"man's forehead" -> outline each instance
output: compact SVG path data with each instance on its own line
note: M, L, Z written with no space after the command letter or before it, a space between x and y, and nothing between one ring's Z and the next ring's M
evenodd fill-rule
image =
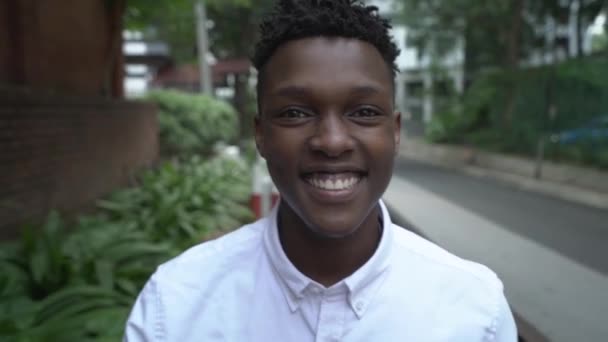
M392 75L381 55L373 45L360 40L349 38L315 37L296 40L285 43L277 49L265 67L265 82L269 82L277 86L289 79L297 79L303 84L318 82L326 78L344 78L352 82L358 79L368 79L369 82L378 84L367 85L355 83L354 86L365 86L372 87L386 83L389 86L392 82Z

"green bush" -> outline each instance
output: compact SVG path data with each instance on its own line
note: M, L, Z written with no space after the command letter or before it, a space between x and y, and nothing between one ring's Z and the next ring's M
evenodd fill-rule
M199 153L208 154L217 142L232 142L238 135L238 117L236 112L230 104L204 95L186 93L168 90L166 91L153 91L148 94L147 99L157 104L159 108L159 124L161 151L166 154L182 154Z
M28 231L19 243L12 243L3 247L0 257L0 339L9 338L18 341L82 341L120 338L126 317L138 290L158 264L173 255L167 245L152 243L143 232L136 231L133 226L108 221L102 218L82 218L71 233L57 213L51 213L41 229Z
M198 156L179 162L167 163L157 170L148 172L143 175L139 187L118 191L107 199L99 202L99 206L108 214L111 220L132 223L139 229L148 233L154 241L171 241L179 249L189 246L194 241L200 241L215 230L227 230L238 227L242 222L252 218L249 210L246 206L251 191L249 169L245 162L228 157L217 157L205 162Z
M570 61L554 66L522 69L514 73L501 70L488 70L478 76L467 90L462 99L455 98L450 109L436 114L427 129L427 138L434 142L472 144L484 149L506 153L523 155L533 157L540 139L545 139L552 133L579 127L593 118L607 113L608 103L608 62L604 60L590 58L580 60ZM566 147L547 153L547 158L603 167L605 151L582 144L574 147ZM555 117L549 117L548 111L550 102L555 110ZM511 104L512 110L508 118L505 114Z
M257 147L254 139L248 139L246 140L242 140L240 145L241 153L245 161L251 166L254 164L257 158L258 154Z
M455 109L452 111L448 111L436 114L429 123L426 128L425 133L428 140L439 143L461 143L465 132L469 129L470 124L459 110Z
M594 156L595 160L595 162L599 168L608 170L608 147L604 147L596 152Z
M582 165L590 165L600 169L608 169L608 145L605 143L601 143L586 141L575 144L565 145L560 145L556 143L550 143L547 147L547 158L560 162L565 162Z
M139 291L156 267L185 248L238 226L253 217L246 205L250 192L249 168L244 161L226 156L219 156L206 161L196 157L167 164L156 170L146 172L140 178L139 186L118 191L99 203L100 210L95 216L82 216L75 224L68 224L56 213L51 213L42 228L27 230L20 241L5 244L0 249L0 340L23 341L113 341L120 340L128 313Z
M425 132L429 140L433 142L454 143L462 143L467 142L467 135L486 127L491 124L491 106L497 99L497 95L499 91L499 84L507 82L498 77L496 71L489 71L469 88L464 96L460 96L454 95L440 111L434 115Z

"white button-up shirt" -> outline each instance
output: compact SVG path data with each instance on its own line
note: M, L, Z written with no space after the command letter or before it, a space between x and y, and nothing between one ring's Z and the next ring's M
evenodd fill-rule
M279 241L276 206L269 216L213 241L196 246L174 259L160 266L142 290L133 308L126 326L125 341L294 341L299 342L318 341L456 341L460 342L485 341L516 342L517 335L513 317L504 296L502 284L493 272L481 265L458 258L430 242L392 223L382 201L383 233L375 254L358 270L342 281L328 288L312 280L297 270L286 256Z

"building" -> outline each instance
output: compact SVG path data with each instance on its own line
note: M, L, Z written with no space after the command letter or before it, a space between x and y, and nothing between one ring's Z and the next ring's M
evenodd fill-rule
M158 72L172 64L169 47L165 42L144 40L142 32L127 31L123 31L123 52L125 60L125 75L124 82L125 96L131 98L135 98L143 96L148 90L153 79Z
M419 53L417 48L407 45L408 28L393 21L393 28L392 33L396 43L401 52L396 61L399 71L396 81L396 106L402 113L402 124L408 135L423 135L425 124L431 120L438 101L435 97L439 94L448 94L452 88L461 93L464 89L464 50L462 45L438 61L432 59L427 55ZM393 0L373 0L368 3L378 6L380 13L384 16L390 18L394 16L395 9ZM432 68L438 64L442 69L441 80L437 78Z
M465 44L464 40L458 44L454 50L438 60L432 60L428 54L421 54L418 49L407 44L408 28L393 21L393 28L392 33L401 53L397 60L399 71L396 82L396 106L402 113L402 120L404 128L409 135L423 135L425 125L429 123L444 98L454 91L460 93L464 91L466 83L464 67L465 59L464 48ZM562 61L577 54L579 43L583 54L592 54L591 42L593 35L603 31L604 15L600 15L594 23L581 22L584 33L581 40L578 35L576 21L578 8L576 0L569 9L570 15L565 21L558 23L549 16L544 22L536 25L537 35L544 35L547 42L556 42L551 51L543 50L536 51L526 60L522 61L523 66L533 66ZM377 6L383 16L390 18L394 16L396 9L394 0L371 0L367 2ZM438 68L441 72L437 73Z
M123 99L122 10L121 1L89 0L40 1L36 0L0 1L0 239L18 236L24 222L35 223L43 219L51 209L73 212L90 207L99 197L120 186L127 184L136 171L155 163L158 153L158 129L155 109L152 105L127 101Z
M244 77L248 79L252 76L252 66L250 61L246 58L234 58L214 61L211 66L213 88L215 96L228 101L232 101L235 94L234 87L236 77ZM189 64L177 65L169 64L162 68L158 71L149 84L150 89L174 89L189 92L201 92L201 87L199 67L197 64Z

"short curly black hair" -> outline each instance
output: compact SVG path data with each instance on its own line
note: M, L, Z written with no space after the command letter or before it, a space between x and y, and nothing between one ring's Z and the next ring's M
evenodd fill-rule
M392 74L393 78L398 70L395 61L400 52L389 33L391 26L388 20L380 16L376 6L368 6L359 0L277 0L274 9L262 22L260 26L260 39L256 45L252 59L253 64L260 75L267 63L279 46L289 41L317 36L353 38L369 43L376 47L387 64Z

